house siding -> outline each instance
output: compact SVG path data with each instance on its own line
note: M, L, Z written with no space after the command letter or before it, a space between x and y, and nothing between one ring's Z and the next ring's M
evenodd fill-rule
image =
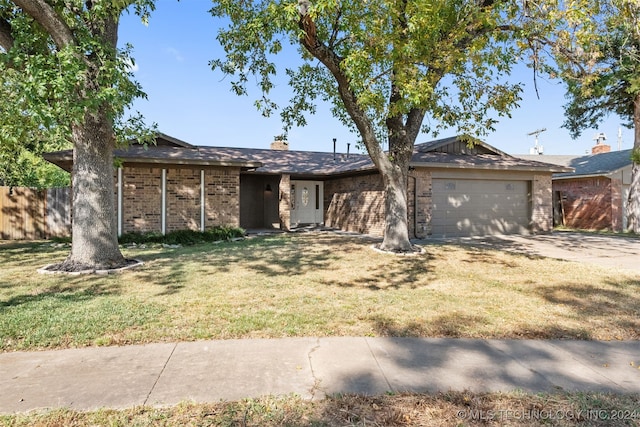
M205 170L205 228L224 225L231 226L240 226L240 172L239 168L213 168Z
M612 180L606 177L592 177L575 179L555 180L553 184L553 190L559 192L564 216L564 225L570 228L622 231L622 208L616 207L621 205L620 201L622 189L619 180Z
M384 216L384 187L382 177L378 174L373 174L330 180L326 181L324 187L324 203L326 208L325 225L347 231L376 235L383 235L385 223Z
M384 231L385 222L384 213L384 190L382 178L377 174L330 180L325 182L325 222L327 226L344 230L380 236ZM514 179L529 182L530 195L529 230L535 233L551 231L553 226L552 213L552 205L551 174L501 173L495 171L467 173L460 171L441 171L436 172L438 177L449 177L461 179ZM410 172L407 191L408 203L408 221L410 237L425 238L437 232L432 226L433 184L434 171L427 168L416 168Z
M125 166L122 171L122 199L121 203L122 215L122 232L162 232L162 168L152 167L133 167ZM201 203L202 199L201 186L201 168L168 168L166 172L166 232L186 229L201 230ZM240 191L239 168L228 168L220 167L204 169L205 228L224 225L239 226L240 220L239 195ZM116 187L115 192L117 209L118 204Z
M534 175L531 186L532 193L531 208L531 231L535 233L552 231L553 226L553 217L552 213L553 207L553 203L552 180L551 175Z
M200 171L195 169L167 169L166 196L166 206L167 210L166 223L166 231L170 232L183 229L200 230L200 208L201 204L200 197Z
M408 195L409 235L419 238L427 238L432 232L431 220L432 212L432 173L426 169L416 169L409 174Z
M138 168L124 167L122 173L122 231L126 233L129 232L161 232L162 169L156 168Z
M281 230L289 231L291 228L291 180L290 175L286 174L283 174L280 179L278 191L279 193L279 202L278 206L280 226Z

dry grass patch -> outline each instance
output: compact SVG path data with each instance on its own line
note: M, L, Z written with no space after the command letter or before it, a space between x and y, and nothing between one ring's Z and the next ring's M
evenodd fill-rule
M353 395L340 395L314 402L305 401L295 396L275 397L211 404L186 403L170 408L140 407L127 410L105 410L83 413L66 410L0 417L0 424L13 427L46 427L69 426L84 427L100 425L119 426L363 426L462 426L476 425L497 426L635 426L640 420L640 396L584 393L549 394L448 392L435 394L405 394L370 397Z
M0 347L2 351L184 340L300 336L409 336L432 337L601 339L638 339L640 334L640 280L634 276L587 265L476 248L438 244L427 245L424 256L400 257L374 252L368 239L325 233L254 238L234 243L205 244L175 249L155 247L124 249L126 256L146 261L142 268L110 276L41 276L34 270L63 258L68 249L41 243L0 245L3 260L0 272Z

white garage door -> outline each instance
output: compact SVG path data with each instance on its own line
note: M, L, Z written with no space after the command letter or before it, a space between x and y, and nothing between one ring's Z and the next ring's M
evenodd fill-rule
M433 179L432 205L432 236L469 236L525 233L529 231L530 206L529 199L529 185L528 181Z

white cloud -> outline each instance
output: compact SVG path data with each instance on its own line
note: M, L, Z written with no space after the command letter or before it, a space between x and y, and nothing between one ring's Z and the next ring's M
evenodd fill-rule
M168 47L166 50L167 53L173 56L175 60L179 62L183 62L184 60L184 58L181 53L178 49L172 47Z

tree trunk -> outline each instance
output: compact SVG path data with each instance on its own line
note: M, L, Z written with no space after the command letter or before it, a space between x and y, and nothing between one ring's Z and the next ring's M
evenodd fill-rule
M627 209L627 230L640 235L640 92L636 96L634 103L634 144L632 154L633 161L632 166L631 183L629 190Z
M395 252L409 252L413 249L408 237L407 198L407 185L408 169L412 154L414 143L419 132L425 112L416 108L407 115L407 124L403 123L402 114L387 119L387 127L389 131L389 153L382 152L373 124L359 104L355 93L351 88L349 79L340 66L342 59L337 53L318 40L315 23L308 14L308 3L300 2L300 17L299 26L305 32L300 41L310 54L321 61L336 79L339 94L349 115L358 129L368 153L383 178L385 193L385 228L384 237L380 249ZM390 101L392 103L401 101L401 95L394 85Z
M385 190L385 231L380 249L393 252L412 252L412 246L409 240L408 221L408 207L407 186L409 166L412 156L415 138L413 134L407 135L406 127L400 116L387 119L387 126L389 130L389 152L387 153L377 150L377 161L374 162L382 176ZM370 149L370 154L373 159L373 154ZM376 142L376 147L380 146Z
M398 165L386 163L379 168L380 172L383 178L385 191L385 228L383 241L380 247L381 250L397 252L409 252L413 250L409 238L408 226L407 181L408 169L403 169Z
M115 147L115 139L111 122L102 108L97 113L86 113L84 123L74 125L72 132L74 146L72 180L72 242L71 253L63 264L65 269L79 270L86 269L108 269L124 266L126 262L119 249L117 237L117 221L115 211L113 151Z

